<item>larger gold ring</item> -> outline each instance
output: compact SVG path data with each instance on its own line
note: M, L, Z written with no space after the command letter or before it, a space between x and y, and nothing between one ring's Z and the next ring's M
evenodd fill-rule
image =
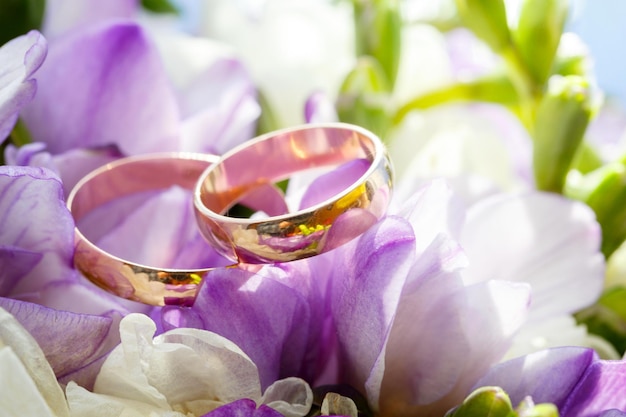
M164 153L138 156L124 158L105 165L93 171L78 182L69 195L67 204L77 225L75 229L75 242L74 263L77 269L98 286L118 296L132 300L154 305L174 304L179 305L189 305L193 303L200 283L208 273L216 268L208 268L187 270L156 268L122 259L107 252L97 246L85 237L78 226L80 220L95 209L118 198L145 191L164 189L175 185L191 190L202 172L212 163L218 160L218 156L189 153Z
M392 185L392 167L385 148L377 136L367 130L353 125L334 123L335 124L308 125L276 131L253 139L228 152L204 171L194 191L194 204L199 228L204 237L222 254L230 259L253 264L291 261L323 253L353 239L361 234L385 213L391 197ZM261 186L272 185L298 172L321 167L334 167L355 160L363 160L369 163L367 170L352 184L327 200L306 209L261 219L231 217L226 212L249 193Z

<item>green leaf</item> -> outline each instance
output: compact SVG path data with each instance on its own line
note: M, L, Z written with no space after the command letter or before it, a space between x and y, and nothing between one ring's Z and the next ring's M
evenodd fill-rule
M155 13L168 14L178 14L179 10L168 0L141 0L141 4L143 8L149 11Z
M583 141L575 157L571 168L576 170L583 174L586 174L599 168L603 165L604 162L600 156L590 143Z
M591 116L593 99L591 86L585 78L577 76L556 76L551 79L548 91L540 103L537 111L533 134L534 144L533 160L535 177L537 188L545 191L562 192L565 180L582 140Z
M462 404L448 413L445 417L510 417L515 415L512 405L508 396L500 387L481 387L474 391L464 400Z
M32 139L30 133L26 127L22 119L18 119L16 124L11 132L9 136L11 143L18 147L31 143Z
M624 354L626 350L626 288L622 287L616 287L606 291L601 297L596 304L577 313L575 316L578 322L587 326L588 331L594 334L601 336L613 345L620 355Z
M479 38L486 42L493 51L498 53L511 46L511 36L507 21L505 4L505 0L455 0L459 14L464 25L468 28Z
M0 9L0 45L5 43L14 38L24 34L33 29L39 29L42 23L46 2L45 0L3 0Z
M480 101L496 103L508 106L515 106L519 100L517 93L507 76L503 75L496 75L482 78L467 82L455 84L436 90L429 92L410 101L399 108L394 117L394 124L399 124L409 112L416 110L424 110L439 105L451 102L466 101Z
M614 162L603 166L580 178L576 181L568 181L565 193L570 197L583 201L594 210L598 222L602 229L602 251L607 258L619 247L626 238L626 166L620 162Z
M358 61L355 68L348 74L341 87L336 105L338 116L341 121L358 125L370 130L384 140L391 123L389 115L390 97L387 79L383 70L377 60L371 57L361 57Z
M388 81L389 89L393 88L396 79L400 58L402 21L400 13L399 0L353 0L354 8L357 57L366 56L372 56L379 62Z
M543 85L550 76L568 12L568 0L525 0L522 5L519 23L517 28L513 35L515 43L522 59L536 84Z

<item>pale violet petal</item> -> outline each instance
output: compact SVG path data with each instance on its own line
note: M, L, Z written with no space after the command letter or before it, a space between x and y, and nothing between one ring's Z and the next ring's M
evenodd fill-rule
M145 32L137 23L116 20L103 24L95 25L59 38L52 43L45 63L37 74L39 86L36 98L22 111L22 117L34 140L46 143L50 152L55 154L78 148L116 145L126 154L176 150L180 148L178 140L180 118L175 97L164 70L157 50ZM63 98L63 105L59 105L59 97Z
M99 350L109 331L112 322L110 318L92 315L79 314L47 308L39 305L10 299L0 298L0 306L13 315L35 339L43 351L55 374L59 378L84 366L96 359L98 354L104 354ZM75 348L81 346L80 350Z
M257 119L260 114L260 107L256 100L256 90L249 74L239 61L232 59L223 59L217 61L205 71L192 80L179 94L179 101L183 119L182 130L182 150L197 152L207 152L217 154L222 154L237 145L253 137Z
M34 264L17 268L13 272L23 270L25 274L19 277L15 276L11 278L17 280L12 286L11 293L2 295L13 295L36 290L48 282L58 280L73 280L72 262L74 225L71 215L65 205L61 182L52 171L40 168L8 166L1 166L0 173L0 249L6 255L23 250L40 257L40 261ZM11 262L18 261L14 257Z
M461 280L458 275L458 268L464 264L464 257L458 245L441 235L416 261L409 271L386 347L384 366L384 375L379 379L378 386L368 385L368 397L377 405L380 396L381 413L391 404L429 404L441 398L454 386L463 370L459 362L469 350L469 344L464 333L463 315L467 310L467 301ZM434 357L446 358L448 359L432 361ZM415 321L415 317L421 317L420 321Z
M306 100L304 110L304 118L306 123L326 123L339 121L337 113L334 104L330 99L328 95L321 91L319 91L310 95L308 99Z
M338 340L343 357L341 359L345 364L344 382L349 383L357 389L363 389L383 350L396 313L402 289L405 284L415 251L413 233L410 225L404 219L397 217L386 217L368 231L356 241L342 247L334 261L337 268L333 271L331 305L337 331Z
M427 182L405 201L395 203L399 206L394 212L408 220L413 228L416 238L416 245L418 254L424 251L434 240L436 236L443 233L453 238L459 238L465 218L465 208L462 202L450 187L446 181L440 179Z
M266 272L259 274L238 268L221 268L211 272L205 279L192 309L202 321L202 327L228 338L238 345L252 360L257 366L262 388L265 388L282 376L299 376L303 371L303 364L310 353L310 346L316 335L312 333L311 310L305 297L297 290L276 280L271 273ZM304 283L308 278L305 270L293 270L293 278L301 278Z
M602 289L605 265L603 255L599 252L600 229L590 208L583 204L552 194L535 192L519 195L500 195L486 199L470 208L460 241L470 260L470 266L464 273L464 280L469 283L495 279L529 283L533 289L533 301L530 319L536 320L560 313L571 313L590 304L596 300Z
M544 350L510 360L494 366L482 377L475 384L475 388L482 386L500 386L507 392L513 404L517 404L530 395L535 403L550 402L561 408L572 390L578 383L583 374L596 358L594 350L578 347L562 347Z
M37 89L37 81L32 77L39 68L47 55L47 40L38 32L33 30L26 34L9 41L0 48L0 138L5 139L12 129L22 108L32 100Z

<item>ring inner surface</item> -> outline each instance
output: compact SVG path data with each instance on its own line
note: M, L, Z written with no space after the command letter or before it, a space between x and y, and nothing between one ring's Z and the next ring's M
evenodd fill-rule
M223 214L241 199L243 195L261 185L280 181L295 173L309 169L337 165L355 159L366 159L373 163L376 153L376 146L370 138L359 132L349 129L321 127L283 133L258 142L228 157L210 171L203 182L200 191L200 199L205 207L216 214Z

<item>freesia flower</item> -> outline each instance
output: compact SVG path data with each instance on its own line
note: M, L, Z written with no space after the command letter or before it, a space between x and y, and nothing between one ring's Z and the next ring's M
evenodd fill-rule
M561 347L538 352L497 365L478 381L476 386L494 385L504 388L514 404L521 402L526 396L530 396L534 402L551 402L558 407L560 416L566 417L575 416L600 416L623 415L626 408L626 398L621 394L626 378L626 364L623 360L615 361L599 360L594 350L577 347Z
M166 307L160 314L164 328L197 327L217 332L236 342L258 365L263 387L278 378L296 375L311 381L313 387L323 384L349 384L365 395L372 409L381 415L439 415L460 402L489 367L503 358L529 313L529 323L562 316L593 301L600 290L604 263L598 249L598 227L588 207L560 197L544 194L494 197L466 211L443 181L426 184L397 214L386 217L357 240L326 254L305 260L253 270L217 271L205 282L192 309ZM557 291L571 291L572 296L555 303ZM555 229L548 235L541 234L548 224ZM495 230L503 222L512 225L506 230ZM530 347L535 350L546 346L545 342Z
M0 48L0 93L0 138L6 138L15 124L22 108L32 100L37 89L37 84L34 74L39 68L46 56L47 50L47 42L39 32L32 31L27 34L14 39Z
M196 29L203 35L231 45L237 55L250 71L255 82L266 96L282 127L302 123L302 111L306 98L316 90L322 90L334 97L340 86L342 79L354 63L354 41L352 13L348 4L309 0L295 2L281 0L232 2L222 0L203 3L200 26Z
M276 381L262 392L257 369L253 361L234 344L218 334L196 329L174 329L152 339L157 326L145 315L132 314L125 317L120 324L121 344L110 354L97 377L93 392L88 391L72 382L68 384L66 392L71 414L77 416L91 415L116 417L128 413L135 415L203 416L238 415L281 416L293 417L307 415L312 402L312 392L305 382L294 377ZM281 413L271 413L266 407L271 408ZM226 409L218 409L225 404L229 404ZM252 401L237 401L245 398Z
M50 42L48 56L39 73L39 91L32 103L22 111L21 116L34 141L45 143L45 151L52 155L47 166L58 171L68 192L78 179L94 168L120 156L151 152L182 151L221 153L252 136L260 109L256 101L256 91L245 69L213 42L189 39L186 43L178 40L175 52L178 61L176 67L187 67L184 79L171 79L161 55L162 50L157 49L153 36L139 23L129 20L101 20L96 23L68 29ZM41 154L42 148L29 148L8 151L8 163L14 164L27 162L34 165L41 161L41 157L33 158L33 154Z
M130 310L142 311L146 308L136 304L126 303L96 288L79 275L72 265L74 223L64 201L62 184L57 175L46 168L2 166L0 170L0 206L3 214L0 220L0 306L14 315L39 343L57 375L61 380L74 378L88 385L94 370L90 365L97 369L98 361L119 342L118 332L114 325ZM75 349L76 344L67 344L71 340L80 340L81 349Z
M0 380L3 388L0 392L0 405L4 413L11 415L21 415L49 417L69 417L69 410L63 392L56 379L53 371L33 337L29 334L11 314L0 308L0 370Z

